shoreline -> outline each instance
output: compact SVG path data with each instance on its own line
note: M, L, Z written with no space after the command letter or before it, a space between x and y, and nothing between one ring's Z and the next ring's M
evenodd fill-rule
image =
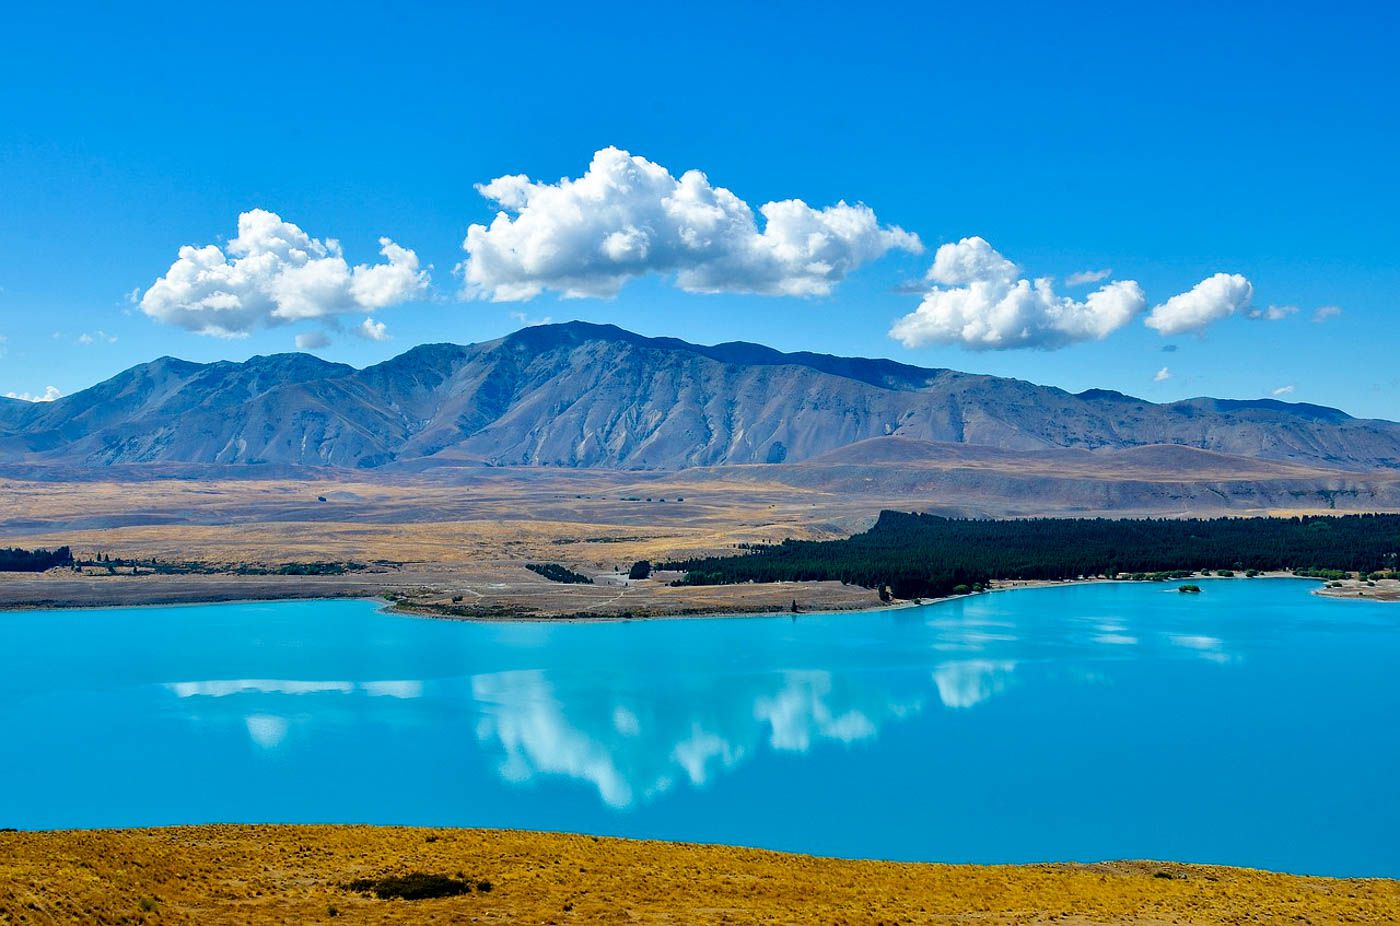
M350 825L213 825L162 828L0 832L0 912L15 922L159 922L264 926L284 922L411 923L482 921L527 924L610 922L712 924L742 922L975 923L992 926L1054 921L1145 926L1188 921L1199 926L1246 922L1395 922L1400 919L1400 880L1292 875L1247 868L1152 861L983 865L850 860L721 845L640 840L532 831ZM381 899L357 882L416 872L437 876L468 889L433 899Z
M1199 576L1159 582L1099 577L1064 580L1004 580L984 591L917 600L898 600L873 606L864 601L849 607L804 608L794 612L762 605L665 610L646 613L599 613L595 612L488 614L455 613L428 605L415 605L390 596L384 589L371 588L308 594L295 592L274 595L186 597L170 601L148 600L105 603L26 603L0 606L0 616L8 612L113 610L194 607L217 604L275 604L297 601L374 601L383 613L420 619L483 623L609 623L635 621L820 616L879 613L909 609L973 598L992 593L1102 584L1171 586L1172 582L1286 579L1320 583L1309 594L1334 600L1400 602L1400 582L1385 580L1396 588L1377 588L1378 594L1346 594L1357 590L1358 582L1351 580L1341 589L1329 589L1325 580L1278 571L1252 576ZM772 590L801 587L802 583L751 583L747 586ZM85 581L105 581L104 577Z
M523 614L519 616L503 617L441 613L427 608L402 607L386 599L385 613L431 620L442 620L472 623L557 623L582 624L642 621L731 619L770 617L830 616L880 613L918 607L950 599L929 599L920 604L909 601L894 601L874 607L866 606L801 610L794 612L768 608L680 611L649 614L621 614L613 615L590 613L555 615Z

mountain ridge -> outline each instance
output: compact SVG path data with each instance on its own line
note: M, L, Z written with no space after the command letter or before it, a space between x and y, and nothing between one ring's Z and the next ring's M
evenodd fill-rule
M261 463L372 468L413 461L648 469L804 461L871 438L886 436L1016 450L1067 448L1100 451L1167 443L1237 456L1354 470L1400 469L1400 423L1353 417L1338 409L1269 399L1237 400L1200 397L1161 405L1111 390L1089 389L1078 394L1021 380L873 359L781 351L740 340L711 346L644 336L611 325L571 322L525 328L495 340L473 344L425 343L362 370L297 352L202 364L166 356L131 368L95 386L48 403L0 405L0 463L91 465L151 463Z

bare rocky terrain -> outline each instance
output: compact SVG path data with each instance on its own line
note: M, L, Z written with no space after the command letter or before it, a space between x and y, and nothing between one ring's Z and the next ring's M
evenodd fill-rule
M440 465L584 467L662 470L721 465L803 463L880 436L1018 452L1073 449L1098 452L1162 444L1349 472L1400 471L1400 423L1356 419L1336 409L1270 400L1237 401L1199 398L1162 405L1103 389L1074 394L1024 381L874 360L781 352L744 342L708 346L641 336L613 327L576 322L527 328L499 340L472 345L428 344L362 370L296 353L205 365L164 357L49 404L0 399L0 464L84 467L143 463L417 469Z

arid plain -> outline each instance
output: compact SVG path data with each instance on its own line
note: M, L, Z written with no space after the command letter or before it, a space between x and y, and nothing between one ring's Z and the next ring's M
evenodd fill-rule
M749 612L798 606L814 610L878 605L874 592L830 583L685 589L657 581L628 585L619 577L634 560L666 560L790 538L823 539L845 536L868 527L882 508L972 516L1250 515L1400 510L1400 477L1244 459L1179 447L1151 447L1123 452L1016 452L886 439L805 464L733 466L662 472L546 468L442 467L417 471L296 470L193 472L177 467L119 467L74 475L37 469L11 470L0 479L0 545L71 546L82 558L101 554L127 560L202 564L211 574L130 576L125 568L80 575L6 576L0 584L0 606L33 606L164 603L228 599L393 594L404 604L485 617L605 616ZM239 575L240 567L329 562L365 564L366 570L324 576ZM529 562L557 562L604 579L593 587L552 583L523 568Z

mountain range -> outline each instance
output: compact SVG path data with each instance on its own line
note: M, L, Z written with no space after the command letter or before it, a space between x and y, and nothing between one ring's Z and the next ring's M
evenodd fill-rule
M98 385L45 404L0 399L0 463L97 466L157 463L398 468L440 464L658 469L811 461L848 448L858 458L864 442L882 438L1017 451L1082 450L1098 453L1169 444L1238 457L1354 471L1400 470L1400 423L1354 418L1337 409L1264 399L1247 401L1200 398L1159 404L1104 389L1073 393L1020 380L906 365L892 361L782 352L744 341L705 347L670 338L648 338L611 326L572 322L529 327L497 340L470 345L426 344L363 370L298 353L203 364L166 357L134 367Z

